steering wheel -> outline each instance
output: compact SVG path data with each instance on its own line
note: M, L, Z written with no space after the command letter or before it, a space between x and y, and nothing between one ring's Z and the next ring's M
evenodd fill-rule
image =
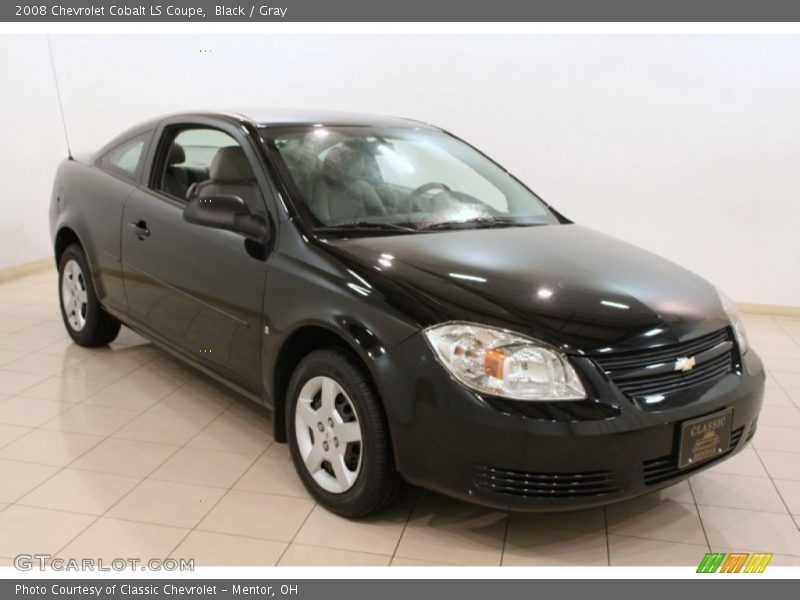
M413 190L405 199L406 210L407 214L411 212L415 202L426 193L435 189L440 189L444 192L448 192L452 189L447 185L440 182L431 182L422 185Z

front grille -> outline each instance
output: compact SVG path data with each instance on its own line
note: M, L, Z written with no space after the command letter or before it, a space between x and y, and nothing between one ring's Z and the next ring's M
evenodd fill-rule
M729 329L725 328L686 342L657 348L623 352L606 355L595 355L593 359L622 392L633 398L640 398L657 394L669 394L691 387L716 380L732 370L734 366L734 348ZM696 364L690 371L675 371L675 363L682 358L696 358Z
M599 471L579 473L535 473L507 470L479 465L474 467L474 481L477 488L493 493L532 498L561 498L599 496L619 492L621 488L618 481L611 471Z
M745 427L741 427L731 433L730 449L726 452L712 459L690 468L679 469L678 464L678 457L677 453L654 459L647 460L643 462L643 476L645 485L655 485L667 481L676 477L683 476L693 471L707 466L723 458L732 452L737 446L741 438ZM754 425L750 430L754 432Z
M699 365L688 373L675 372L658 376L646 377L628 380L614 380L620 390L633 397L641 397L654 394L663 394L672 393L679 390L710 381L714 381L731 370L733 366L731 353L728 352L716 358Z

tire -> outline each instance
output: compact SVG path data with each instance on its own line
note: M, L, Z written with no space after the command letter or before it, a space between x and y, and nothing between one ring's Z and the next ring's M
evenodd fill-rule
M122 323L104 310L97 299L87 259L83 250L78 244L73 244L65 249L59 262L59 276L58 280L59 302L63 321L68 333L76 344L86 347L98 347L107 345L117 337Z
M295 467L306 489L325 508L343 517L354 518L364 517L385 508L396 499L401 481L395 469L389 432L381 401L369 377L355 359L342 352L331 350L317 350L305 357L296 368L288 385L286 415L286 431L291 454Z

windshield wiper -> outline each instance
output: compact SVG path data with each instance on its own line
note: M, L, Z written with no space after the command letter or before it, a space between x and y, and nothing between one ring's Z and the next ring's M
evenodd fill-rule
M414 228L402 225L386 222L353 221L324 226L314 228L314 231L321 232L354 231L392 231L417 232L418 230Z
M510 219L487 217L477 217L472 219L453 221L445 221L433 223L422 227L423 230L431 230L457 228L476 228L507 227L533 225L537 223L529 223L521 222Z

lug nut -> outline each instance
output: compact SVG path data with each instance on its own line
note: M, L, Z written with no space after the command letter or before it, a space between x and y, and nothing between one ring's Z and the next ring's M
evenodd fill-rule
M328 418L328 423L330 427L332 427L334 426L334 422L332 418Z
M324 426L322 422L319 422L317 427L320 432L322 432L324 430Z
M329 445L327 441L325 442L323 442L323 448L326 453L329 449Z
M334 438L333 443L334 441L334 446L338 448L339 444L338 438Z

